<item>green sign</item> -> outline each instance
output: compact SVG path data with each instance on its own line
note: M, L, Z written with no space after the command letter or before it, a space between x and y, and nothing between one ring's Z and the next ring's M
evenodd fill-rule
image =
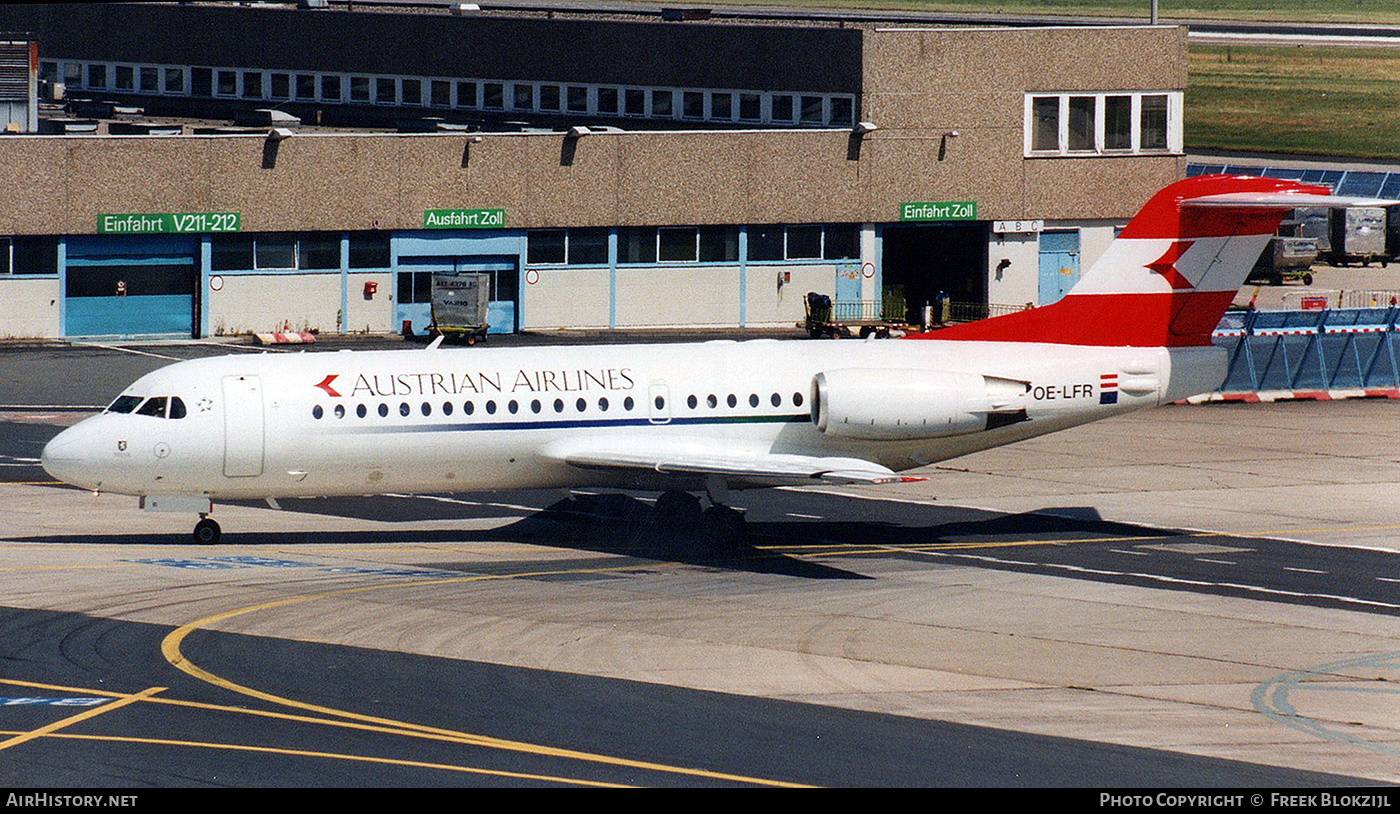
M505 209L438 209L424 211L424 229L470 229L503 228L505 224Z
M221 213L165 213L143 214L99 214L97 218L97 234L176 234L222 232L237 232L241 230L241 213L225 212Z
M900 207L900 221L925 221L976 220L976 202L968 201L951 201L947 202L903 202Z

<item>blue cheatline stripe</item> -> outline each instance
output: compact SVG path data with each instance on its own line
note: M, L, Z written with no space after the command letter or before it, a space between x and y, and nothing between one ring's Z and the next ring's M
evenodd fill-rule
M331 429L358 434L464 432L503 430L531 430L593 428L662 425L683 425L688 426L763 423L807 423L810 419L806 413L801 414L726 416L672 418L668 421L654 421L646 417L607 419L514 420L471 423L416 424L389 426L343 426L336 422L345 420L328 419ZM370 421L369 417L363 419L349 419L357 421Z

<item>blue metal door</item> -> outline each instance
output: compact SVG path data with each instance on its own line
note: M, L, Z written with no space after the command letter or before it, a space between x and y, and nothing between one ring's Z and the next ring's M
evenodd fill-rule
M193 335L195 321L196 262L194 256L114 256L110 257L69 257L65 273L65 336Z
M836 266L835 295L834 299L841 302L854 302L861 300L861 287L862 277L859 263L843 263Z
M485 273L491 276L490 301L488 311L489 333L513 333L517 328L518 266L516 258L481 256L415 256L399 258L398 267L397 297L395 303L395 328L407 323L415 335L425 332L432 321L431 306L431 278L434 273Z
M1039 279L1038 304L1045 305L1060 300L1079 279L1080 268L1079 261L1080 238L1078 230L1048 230L1040 233L1039 244Z

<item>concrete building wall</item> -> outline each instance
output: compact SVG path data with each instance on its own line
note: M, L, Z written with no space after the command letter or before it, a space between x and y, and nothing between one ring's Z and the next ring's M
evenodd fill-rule
M0 278L0 300L6 304L0 311L0 338L53 338L61 336L60 300L59 281L53 277L39 278Z
M1014 130L962 131L938 161L941 138L873 135L862 147L859 161L847 160L848 133L838 131L593 134L578 140L570 166L559 163L566 138L557 134L487 134L471 146L468 166L462 167L467 138L460 135L298 135L277 144L268 167L269 142L261 137L32 137L0 141L0 234L91 234L101 213L238 212L244 231L422 229L425 210L444 208L504 208L507 228L750 223L886 222L898 219L901 201L973 200L982 219L1122 217L1182 173L1180 156L1025 160L1007 157L1021 148L1020 124Z
M284 330L334 333L340 330L341 290L339 273L306 273L253 274L222 274L220 290L206 290L205 301L212 335L230 335Z
M609 328L612 318L610 302L612 288L611 273L607 268L532 268L526 271L526 283L521 293L523 328L542 329L573 328ZM530 272L534 272L535 283L528 282L532 278Z

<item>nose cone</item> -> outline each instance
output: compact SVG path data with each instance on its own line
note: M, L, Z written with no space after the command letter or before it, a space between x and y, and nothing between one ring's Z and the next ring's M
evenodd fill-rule
M45 445L40 457L41 465L48 474L59 481L84 488L96 488L94 451L88 439L90 434L80 424L62 431Z

